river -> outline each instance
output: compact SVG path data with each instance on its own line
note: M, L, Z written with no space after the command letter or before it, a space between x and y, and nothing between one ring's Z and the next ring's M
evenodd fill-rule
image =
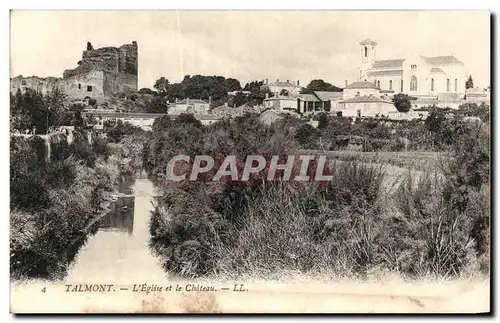
M152 254L148 245L150 239L149 226L150 212L153 208L155 189L153 183L147 179L122 181L118 192L130 195L119 197L117 201L110 205L110 212L99 221L97 232L88 239L85 245L81 248L68 272L65 280L69 283L101 283L105 282L117 284L129 284L134 281L141 281L146 278L164 280L166 274Z

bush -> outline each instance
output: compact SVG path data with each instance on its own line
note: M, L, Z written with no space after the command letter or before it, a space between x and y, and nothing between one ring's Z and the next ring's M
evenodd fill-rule
M34 277L45 278L58 278L63 274L86 238L86 234L83 230L94 215L100 208L104 190L111 190L116 179L117 163L106 162L108 149L104 143L98 141L91 145L77 136L72 144L68 144L65 135L50 137L51 157L46 159L46 142L38 137L31 139L12 137L10 145L11 163L11 180L10 184L11 198L11 233L10 240L11 250L10 259L11 277L16 278Z

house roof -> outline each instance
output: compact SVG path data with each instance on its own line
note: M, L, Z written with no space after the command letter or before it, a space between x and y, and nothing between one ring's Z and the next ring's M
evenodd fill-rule
M342 92L324 91L314 91L314 94L322 101L324 101L337 100L341 98L343 94Z
M431 67L430 73L444 73L444 72L443 70L439 68L433 67L432 69Z
M303 101L314 102L320 102L321 100L314 94L301 94L300 97Z
M360 96L344 100L339 103L362 103L381 102L391 103L393 102L383 100L373 95L370 95L366 96Z
M301 86L293 84L289 82L283 82L279 81L281 82L275 82L271 83L270 82L268 86L272 86L285 87L292 87L301 88Z
M367 38L367 39L362 40L360 43L360 45L377 45L377 43L376 42L372 40Z
M441 56L429 57L421 56L424 61L428 64L433 65L443 65L454 64L463 65L463 63L453 56L449 55L450 56Z
M277 95L279 96L274 96L264 99L264 101L268 101L281 100L294 100L298 99L296 97L288 96L283 96Z
M368 75L371 76L402 76L403 72L402 70L381 70L383 71L378 71L368 72Z
M365 81L361 81L359 82L355 82L344 88L347 89L380 89L373 84L373 83Z
M406 60L404 59L392 59L388 60L377 60L375 61L373 67L372 65L372 69L387 68L402 68L403 66L403 62Z

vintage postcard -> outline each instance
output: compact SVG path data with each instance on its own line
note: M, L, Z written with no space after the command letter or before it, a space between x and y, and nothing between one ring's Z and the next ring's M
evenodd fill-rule
M490 313L490 179L491 103L490 11L64 11L11 10L10 15L10 311L15 314L38 313Z

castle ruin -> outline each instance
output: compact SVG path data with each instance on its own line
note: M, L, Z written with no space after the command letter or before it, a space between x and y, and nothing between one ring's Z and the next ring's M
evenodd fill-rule
M30 77L17 76L10 80L11 92L15 93L19 88L22 92L27 88L32 88L44 94L54 88L58 88L65 92L69 99L83 99L87 97L101 101L112 94L136 92L138 89L138 49L137 44L134 40L131 44L126 44L119 47L106 47L94 49L91 43L87 43L87 50L83 51L82 58L78 63L77 67L73 69L65 70L62 78L58 78L52 77L42 78L34 76Z

